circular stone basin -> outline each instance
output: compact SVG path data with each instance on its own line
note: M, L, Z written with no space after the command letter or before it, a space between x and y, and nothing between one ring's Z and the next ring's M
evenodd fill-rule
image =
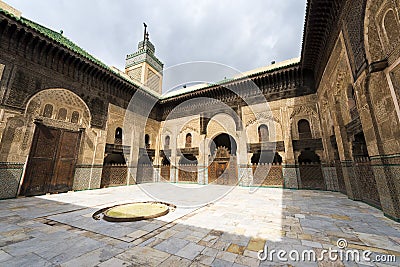
M117 222L122 222L137 221L147 219L156 218L168 214L170 209L170 205L158 202L146 202L142 203L136 203L119 205L108 209L103 213L103 217L106 221Z

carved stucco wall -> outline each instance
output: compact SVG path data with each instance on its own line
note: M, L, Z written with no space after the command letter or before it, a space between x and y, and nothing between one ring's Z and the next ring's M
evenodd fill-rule
M317 90L318 99L319 115L322 127L322 137L325 149L325 155L328 161L332 161L334 156L332 151L332 147L330 143L330 137L335 134L339 155L341 160L349 159L351 156L351 146L344 126L351 121L347 89L352 83L352 75L350 65L347 57L347 53L345 48L342 34L339 35L332 53L327 65L319 87Z
M373 73L365 77L361 77L357 80L356 87L363 104L360 111L360 115L363 121L363 128L365 128L366 136L370 144L371 155L388 154L400 153L400 145L399 141L400 136L399 121L400 118L398 85L400 81L397 73L400 56L399 47L400 40L399 27L395 27L400 25L399 21L400 2L393 0L380 0L376 1L368 1L367 5L365 21L365 43L367 55L370 62L380 61L387 58L389 67L383 71ZM385 23L389 13L387 12L392 12L391 23Z
M125 133L124 127L125 109L122 108L111 104L110 103L108 110L107 126L106 127L107 135L106 142L110 144L113 144L115 140L115 133L117 128L121 128L123 131L123 136Z
M394 62L400 55L399 42L400 41L399 28L400 23L399 16L399 11L400 4L398 0L368 0L366 8L366 12L364 24L365 40L366 53L369 62L379 61L385 58L388 58L390 63Z
M81 128L85 129L82 138L82 145L78 159L78 164L89 164L93 163L94 152L97 163L102 164L102 153L97 151L104 151L104 142L105 136L104 131L90 128L91 115L87 106L78 96L66 89L48 89L40 92L31 98L24 113L13 112L9 110L3 110L1 121L1 132L0 161L7 162L25 162L29 153L35 128L34 119L41 119L45 125L56 127L69 129L77 131ZM44 116L45 105L52 105L52 112L51 116ZM71 122L73 112L78 113L80 118L75 122ZM66 115L61 118L58 115L61 109L66 110Z
M159 149L159 138L160 122L157 121L152 119L148 118L146 122L146 124L144 134L142 137L142 142L143 142L141 147L145 147L144 143L145 139L145 134L148 134L150 138L150 149Z
M200 124L200 120L199 116L195 116L197 117L190 119L184 123L180 129L179 130L177 137L177 148L185 148L186 142L186 137L189 133L192 137L192 147L198 147L201 142L202 138L200 135L200 130L199 128Z
M254 105L250 107L242 107L242 113L243 121L246 132L247 140L248 143L259 143L258 127L265 124L268 128L270 141L282 141L284 140L281 121L281 112L280 108L276 108L273 110L265 110L262 106Z
M317 109L317 107L315 103L307 103L307 104L295 107L290 115L291 122L291 126L292 138L293 139L295 140L300 139L298 127L298 123L300 120L304 120L304 119L308 121L310 125L312 137L315 139L320 138L320 130L319 119Z
M398 201L398 191L393 185L397 185L398 169L393 165L383 165L379 158L384 158L389 155L392 162L398 162L397 155L400 151L399 137L400 131L399 117L396 108L398 101L396 97L395 87L397 76L392 74L397 70L399 59L397 49L398 45L393 45L398 39L392 39L392 43L388 42L385 31L387 30L382 23L384 17L388 10L394 10L398 19L398 13L399 1L385 0L374 1L368 1L367 6L364 29L365 35L365 49L368 61L374 65L355 77L351 68L352 60L348 54L350 47L343 45L348 43L347 36L340 33L327 65L317 91L318 98L319 114L321 120L323 141L326 155L329 161L333 160L335 155L330 139L330 135L335 135L340 161L353 160L352 147L353 143L353 133L348 133L346 126L358 120L350 112L351 105L355 104L361 124L361 129L365 137L368 153L372 159L376 158L376 166L372 165L374 172L373 182L367 186L373 187L375 180L384 212L394 217L398 217L399 212L395 208ZM348 195L354 199L364 199L369 192L362 186L362 177L358 177L352 164L344 164L342 167ZM388 64L375 67L374 62L383 60L387 58ZM354 102L349 101L350 88L354 90L355 98Z

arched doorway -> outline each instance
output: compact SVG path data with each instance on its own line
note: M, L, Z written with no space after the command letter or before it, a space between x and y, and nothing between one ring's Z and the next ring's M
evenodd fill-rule
M121 149L118 151L113 150L111 151L106 148L105 157L103 161L103 167L101 181L100 187L104 187L115 186L126 185L128 176L128 168L125 159L122 146L123 134L123 129L120 127L116 127L114 133L114 147Z
M148 149L150 148L150 135L149 134L145 134L145 148Z
M121 127L117 127L115 131L114 145L115 144L121 145L122 143L123 132Z
M188 148L192 147L192 137L191 133L189 133L186 135L185 142L185 147Z
M57 193L70 191L73 187L76 165L79 155L82 134L84 129L89 127L91 118L89 109L83 100L71 91L64 89L48 89L39 92L30 99L27 105L25 116L29 125L27 133L32 135L32 142L30 148L25 174L20 192L21 195L29 196L38 195L49 193ZM32 121L34 121L34 125L31 125Z
M310 125L307 119L302 119L298 121L298 125L299 139L311 139L312 137Z
M228 134L224 133L223 133L213 138L213 142L211 142L210 149L211 154L214 155L219 147L223 147L227 148L230 152L231 155L235 155L236 157L237 146L236 142L234 138Z
M260 150L256 153L254 153L251 159L251 163L254 164L261 164L282 163L282 158L278 153L271 150Z
M195 183L199 182L198 181L198 161L195 155L191 154L182 154L180 158L179 163L178 182Z
M258 129L259 142L261 143L264 142L268 142L269 140L269 130L267 125L263 124L259 126Z
M160 174L162 181L170 181L170 169L171 165L170 160L167 155L165 155L162 157Z
M126 185L128 172L124 155L121 153L112 153L107 155L104 159L102 174L101 183L101 187L115 186Z
M171 167L170 158L169 158L171 154L170 145L170 139L171 139L169 135L166 135L164 141L163 145L163 149L161 152L162 159L160 169L160 177L162 181L170 181L170 171Z
M282 166L282 157L276 152L269 150L262 151L258 151L258 153L254 153L251 159L253 174L253 186L264 186L279 187L283 187L284 184Z
M301 187L305 189L313 189L326 190L326 187L322 172L321 163L319 156L314 151L310 150L303 150L298 158L299 168L300 173Z
M234 185L238 183L237 156L236 158L237 149L237 145L235 139L228 134L224 133L219 135L214 138L210 145L210 159L211 161L209 165L208 172L208 183L212 183L228 185Z

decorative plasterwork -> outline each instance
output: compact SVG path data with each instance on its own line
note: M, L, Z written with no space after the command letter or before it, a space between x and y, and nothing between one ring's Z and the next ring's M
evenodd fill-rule
M199 133L199 130L191 126L184 126L181 130L179 134L180 134L187 131L188 130L198 133Z
M258 113L255 115L251 116L251 118L245 122L247 123L245 124L246 128L251 125L255 123L260 121L261 120L269 121L273 121L280 124L280 120L275 117L271 112L260 112L262 113Z
M315 107L307 106L299 106L295 108L290 117L290 119L292 119L297 116L302 116L306 115L313 116L317 116L317 111L316 113Z

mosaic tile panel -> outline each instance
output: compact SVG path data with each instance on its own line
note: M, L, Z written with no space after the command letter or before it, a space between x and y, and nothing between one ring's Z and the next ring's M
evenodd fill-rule
M95 189L100 188L101 183L102 167L94 167L93 170L91 180L90 189Z
M399 209L400 205L397 198L397 200L392 198L393 195L396 194L395 187L388 186L386 179L381 179L388 176L385 175L391 172L394 173L397 171L400 175L400 166L392 166L376 165L372 165L372 169L374 173L375 177L379 177L379 179L376 179L377 187L379 191L380 201L381 207L385 214L390 216L391 218L395 218L400 220L400 213Z
M394 181L392 181L395 186L388 189L390 190L392 195L395 194L400 195L400 165L396 164L397 165L393 165L387 166L387 172L390 173L391 179ZM393 213L389 214L391 217L396 218L399 222L400 220L400 199L398 198L396 199L391 199L394 203L394 207L396 208Z
M102 165L96 166L85 166L81 165L83 166L77 166L75 172L73 187L73 190L84 190L91 189L100 188L101 179L102 173Z
M361 199L367 203L376 207L381 207L380 202L379 195L375 179L375 176L373 171L371 165L369 158L356 159L358 160L354 164L354 170L360 187Z
M240 185L243 186L251 186L253 183L253 179L252 168L250 164L248 167L239 166L238 170Z
M205 174L208 173L207 168L207 167L199 165L198 166L198 183L201 184L205 184Z
M347 194L345 181L344 179L342 166L340 161L336 161L335 163L336 175L338 182L338 189L341 193L346 194Z
M0 175L1 179L0 188L0 199L15 198L17 195L18 188L19 186L23 171L23 164L0 163Z
M143 165L139 165L137 171L137 175L136 182L139 183L149 183L153 182L154 175L153 174L154 169L153 165L149 164L150 165L145 164Z
M137 167L129 166L128 169L128 175L127 180L128 178L128 183L129 185L133 185L136 184L136 176L138 169Z
M337 176L336 167L327 166L323 166L322 169L323 174L326 186L326 189L332 191L339 191L339 188Z
M354 167L351 161L343 161L342 164L343 176L346 187L346 191L349 198L353 200L361 200L361 195L360 195L358 182L354 171Z
M284 188L294 189L298 189L299 188L298 177L298 175L297 177L299 171L297 167L287 166L283 166L282 170L283 174L284 182Z

